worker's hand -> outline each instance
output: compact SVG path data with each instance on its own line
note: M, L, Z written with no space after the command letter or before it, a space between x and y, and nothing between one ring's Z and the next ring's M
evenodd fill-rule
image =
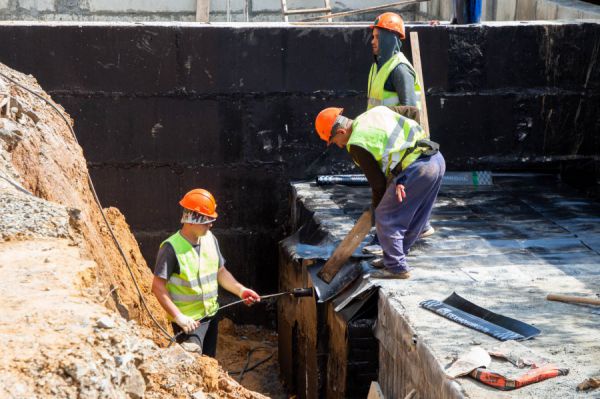
M188 334L194 331L198 326L199 322L190 317L186 316L181 313L179 314L178 314L174 321L178 325L183 329L186 334Z
M249 306L252 305L257 302L260 302L261 299L259 295L254 291L250 289L246 288L244 288L241 293L240 298L243 299L245 304Z
M399 202L403 202L403 201L406 197L405 186L401 184L397 184L396 187L396 195Z

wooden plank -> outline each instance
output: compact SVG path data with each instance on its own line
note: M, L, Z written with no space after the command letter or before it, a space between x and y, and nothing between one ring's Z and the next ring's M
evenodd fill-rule
M567 303L584 304L600 306L600 299L583 297L571 296L555 294L549 294L546 299L552 301L558 301Z
M352 229L343 240L318 274L321 279L327 283L330 283L334 276L338 273L342 266L349 258L371 229L372 225L372 212L367 209L360 217Z
M210 0L196 0L196 22L205 22L205 23L209 22Z
M367 399L385 399L385 398L379 385L377 381L372 381L370 387L370 388Z
M410 36L411 46L413 65L417 74L420 83L422 88L421 93L421 101L422 107L420 120L422 126L426 132L429 139L430 133L428 121L428 117L425 94L425 83L423 79L421 60L420 56L420 52L419 41L417 32L410 32Z

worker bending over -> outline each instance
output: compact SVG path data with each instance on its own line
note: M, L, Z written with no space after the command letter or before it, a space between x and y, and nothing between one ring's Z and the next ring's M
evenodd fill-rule
M183 207L182 228L162 243L157 256L152 287L152 291L172 322L173 329L176 334L184 332L176 338L178 343L187 343L188 349L199 351L211 357L215 357L218 331L218 321L212 318L220 308L217 299L219 285L244 300L247 306L260 301L260 296L254 291L240 284L227 269L216 238L210 230L218 215L216 211L216 202L211 193L203 189L194 189L186 194L179 203Z
M445 171L445 162L437 144L426 139L426 134L422 127L414 120L410 119L383 106L376 106L352 120L342 115L343 108L327 108L321 111L316 118L315 127L320 138L330 144L334 144L341 148L346 148L354 161L364 171L372 190L372 208L374 209L376 229L383 252L383 269L374 271L371 275L375 278L410 278L406 257L407 253L427 224ZM401 111L419 113L414 107L396 107Z
M406 38L404 23L402 17L395 13L387 12L378 16L370 27L372 31L372 38L371 43L374 60L369 73L367 94L368 98L367 110L379 105L392 106L416 106L420 112L422 108L421 94L424 89L413 66L401 51L402 41ZM434 234L435 230L428 221L420 237L426 237Z

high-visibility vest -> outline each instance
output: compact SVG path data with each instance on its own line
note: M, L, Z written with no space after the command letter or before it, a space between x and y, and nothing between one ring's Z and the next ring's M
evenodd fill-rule
M418 140L426 139L426 132L417 122L394 112L384 106L377 106L365 112L357 117L352 124L352 132L346 149L350 151L350 145L359 146L371 153L379 165L383 173L388 177L391 171L402 161L402 170L404 170L421 155L423 149L416 145Z
M178 232L174 234L164 241L161 246L168 242L172 245L179 265L179 273L173 273L169 278L166 285L171 300L183 314L197 320L216 313L219 307L217 299L218 291L217 275L219 267L219 257L213 234L209 231L200 238L200 254L198 254L192 245Z
M407 65L410 69L414 77L414 87L416 98L416 106L421 111L421 93L422 89L416 73L413 67L401 51L393 55L378 71L377 63L373 63L369 74L368 87L368 98L367 111L373 107L381 105L388 106L405 105L407 104L400 104L397 92L385 90L384 86L391 72L401 63Z

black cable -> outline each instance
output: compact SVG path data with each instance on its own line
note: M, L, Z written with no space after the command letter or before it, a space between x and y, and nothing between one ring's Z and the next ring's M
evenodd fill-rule
M170 335L168 331L158 322L150 310L144 298L131 267L121 246L115 235L102 207L88 170L87 175L88 184L104 221L117 248L130 274L139 297L142 303L144 308L154 323L167 338L172 342L174 341L174 337ZM70 131L76 143L79 145L76 135L71 125L60 109L50 100L44 97L39 93L16 81L2 72L0 72L1 76L47 103L49 105L57 112L66 124Z
M252 370L266 362L272 358L275 352L272 352L265 358L255 363L251 366L249 366L251 356L255 351L260 350L270 350L270 348L263 346L257 346L259 347L252 348L247 354L246 362L244 366L241 370L237 371L232 371L228 374L232 375L240 374L238 382L242 383L241 382L245 373Z

